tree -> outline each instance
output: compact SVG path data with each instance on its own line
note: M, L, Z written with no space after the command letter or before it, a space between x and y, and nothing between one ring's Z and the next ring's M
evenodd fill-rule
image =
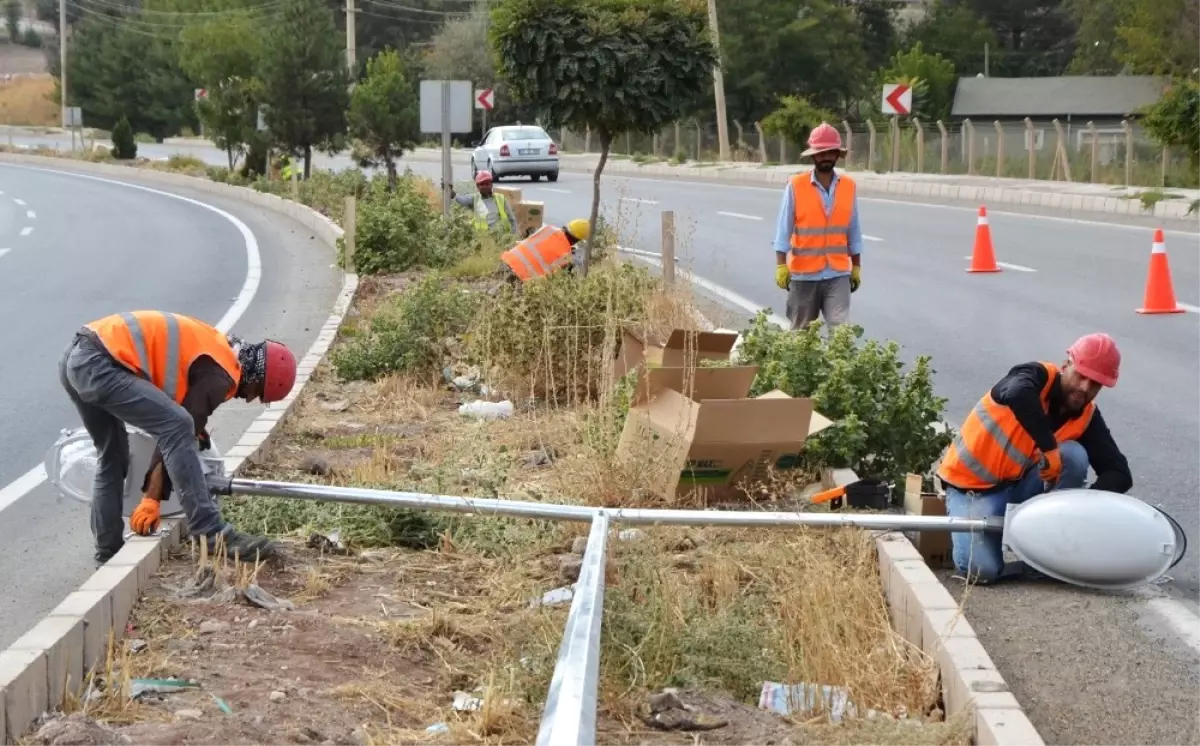
M542 126L569 126L582 132L587 127L598 137L601 152L594 175L590 227L595 232L600 202L600 180L613 138L624 132L652 133L698 109L710 89L717 51L709 33L706 3L696 0L503 0L492 12L492 39L500 72L518 99L534 104ZM590 246L585 247L583 266L585 274L591 258Z
M5 0L4 5L4 14L6 27L11 43L16 44L21 43L22 38L20 28L20 22L22 11L20 0Z
M994 54L1000 50L996 35L982 19L969 8L943 2L939 0L933 4L923 19L909 28L906 40L908 47L920 42L926 52L940 54L952 63L959 76L974 76L984 72L985 46Z
M1115 31L1120 41L1119 58L1130 67L1133 72L1143 74L1192 75L1200 66L1200 46L1196 43L1200 35L1200 0L1128 0L1131 8Z
M1115 31L1124 21L1130 6L1129 0L1066 0L1064 6L1077 28L1075 53L1068 68L1068 73L1090 75L1115 75L1122 72L1123 63L1120 59L1120 40Z
M1194 73L1187 78L1176 79L1161 99L1144 112L1143 126L1159 142L1165 146L1183 147L1188 154L1193 176L1200 170L1200 78Z
M780 106L761 121L762 127L767 134L784 137L794 145L804 146L811 130L823 122L836 122L836 115L832 112L815 107L807 99L797 96L783 96L780 100Z
M121 117L112 128L111 139L113 144L112 153L114 158L120 160L132 160L136 158L137 146L134 133L130 123L126 117Z
M896 27L896 16L903 4L897 0L857 0L852 6L859 28L859 35L868 69L875 70L883 66L896 50L898 43L898 35Z
M395 189L398 177L396 163L405 151L415 147L419 139L419 101L412 83L408 78L400 55L395 50L387 49L368 61L364 79L356 85L351 97L348 117L351 136L361 141L370 152L359 160L359 165L364 167L384 164L387 170L389 191Z
M896 53L887 68L881 71L879 77L879 86L888 83L904 83L912 86L914 95L914 115L924 120L933 121L945 119L950 116L957 83L957 77L953 64L939 54L925 53L922 43L918 42L911 49Z
M216 145L226 151L229 168L233 168L257 136L258 107L262 94L262 84L255 76L262 50L259 31L252 17L244 14L235 14L218 19L191 24L183 30L179 49L180 65L189 77L207 91L207 98L196 103L198 114L209 136Z
M991 50L993 55L990 74L1013 77L1032 76L1058 76L1065 71L1074 53L1075 45L1075 26L1063 0L941 0L941 4L969 9L986 24L995 35L999 45ZM931 51L938 52L943 50L930 46Z
M344 47L337 35L331 11L322 0L282 0L282 4L265 36L260 74L263 85L263 98L268 107L265 120L274 143L287 152L304 157L304 178L310 175L313 148L331 153L338 152L346 126L346 111L349 99Z

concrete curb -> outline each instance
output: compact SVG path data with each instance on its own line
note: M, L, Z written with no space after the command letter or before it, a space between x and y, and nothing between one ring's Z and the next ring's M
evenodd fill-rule
M1043 746L1044 742L1026 715L967 620L962 616L957 603L930 569L915 547L903 534L889 533L876 538L880 575L895 631L937 661L942 681L941 685L947 717L962 712L968 712L973 720L974 742L978 746Z
M167 519L159 536L130 538L119 553L90 577L80 588L66 597L50 614L0 654L0 735L4 744L14 744L45 711L58 707L67 691L78 693L88 669L105 661L109 639L122 638L131 611L141 590L149 584L170 548L180 541L183 531L182 519ZM120 179L189 188L247 201L291 218L311 229L332 249L344 231L326 217L301 204L249 189L167 172L36 156L0 154L0 163L29 164ZM237 444L224 455L226 468L231 474L266 445L279 424L284 421L333 342L358 288L358 276L347 273L332 310L306 355L299 361L296 384L285 400L271 404L250 425Z

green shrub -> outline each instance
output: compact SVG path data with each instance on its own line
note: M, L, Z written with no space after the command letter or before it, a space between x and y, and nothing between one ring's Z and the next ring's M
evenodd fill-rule
M198 175L201 173L207 173L208 166L200 159L193 156L176 154L169 157L166 163L166 168L171 171L181 172L193 175Z
M948 432L935 432L930 426L943 420L946 399L934 395L930 357L920 355L908 371L899 357L900 346L894 340L883 344L870 340L860 343L862 327L842 324L828 338L822 333L823 324L814 324L802 331L790 332L768 322L766 311L759 313L744 334L738 357L742 363L761 366L751 394L756 396L777 388L792 396L813 398L818 411L838 423L806 442L803 455L809 467L853 468L861 478L881 479L892 483L895 490L902 493L905 473L925 474L952 438Z
M439 268L447 267L480 250L480 237L465 211L454 210L449 220L445 219L431 201L428 185L423 178L406 173L398 179L395 190L388 190L386 178L381 176L373 179L358 207L355 247L355 269L362 274L395 273L418 267Z
M137 156L137 145L131 125L126 117L122 117L113 128L111 137L113 145L112 156L119 160L134 160Z
M628 263L608 262L594 265L586 278L564 271L530 282L503 287L481 313L480 322L467 340L472 356L496 364L511 374L525 379L532 395L557 400L565 396L568 401L596 398L611 365L604 351L606 340L614 342L619 328L647 321L647 301L661 286L646 268Z
M344 346L334 351L332 358L337 374L348 380L373 380L390 373L431 373L440 367L443 357L443 340L464 333L473 318L477 296L461 286L449 282L437 274L430 274L396 296L370 320L366 333L357 335Z

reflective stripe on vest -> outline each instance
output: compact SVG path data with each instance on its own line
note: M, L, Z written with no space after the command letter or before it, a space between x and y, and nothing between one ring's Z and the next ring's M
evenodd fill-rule
M1009 407L995 403L989 391L975 406L954 438L938 470L939 477L947 483L964 490L986 490L1002 483L1018 480L1030 469L1038 465L1040 459L1035 442L1019 423ZM1094 403L1089 403L1080 416L1066 421L1055 433L1056 442L1060 443L1078 439L1089 426L1095 408ZM1041 362L1048 372L1048 381L1040 393L1043 411L1049 412L1049 395L1061 373L1053 363Z
M224 333L200 321L173 313L153 311L119 312L85 325L95 332L112 357L136 374L148 380L177 403L182 403L187 393L189 368L199 356L206 355L214 359L231 377L233 384L226 397L231 398L236 392L241 376L240 364Z
M511 226L507 213L505 196L493 192L493 197L500 226L505 232L511 232ZM490 227L487 221L489 212L483 198L477 193L473 199L476 226L485 229Z
M569 263L571 258L571 245L562 229L551 225L545 225L529 237L519 242L511 249L503 253L501 258L523 282L536 277L543 277Z
M813 274L830 267L838 271L849 272L851 268L849 249L849 230L856 194L856 184L849 176L839 175L830 214L826 215L822 196L809 173L793 175L790 182L793 194L795 220L792 232L788 262L789 271L794 274Z

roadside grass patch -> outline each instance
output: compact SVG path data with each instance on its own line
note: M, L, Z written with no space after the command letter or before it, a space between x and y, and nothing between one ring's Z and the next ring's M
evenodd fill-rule
M0 85L0 122L11 125L48 126L57 126L61 124L61 109L55 100L56 92L56 80L48 74L43 76L22 76Z

